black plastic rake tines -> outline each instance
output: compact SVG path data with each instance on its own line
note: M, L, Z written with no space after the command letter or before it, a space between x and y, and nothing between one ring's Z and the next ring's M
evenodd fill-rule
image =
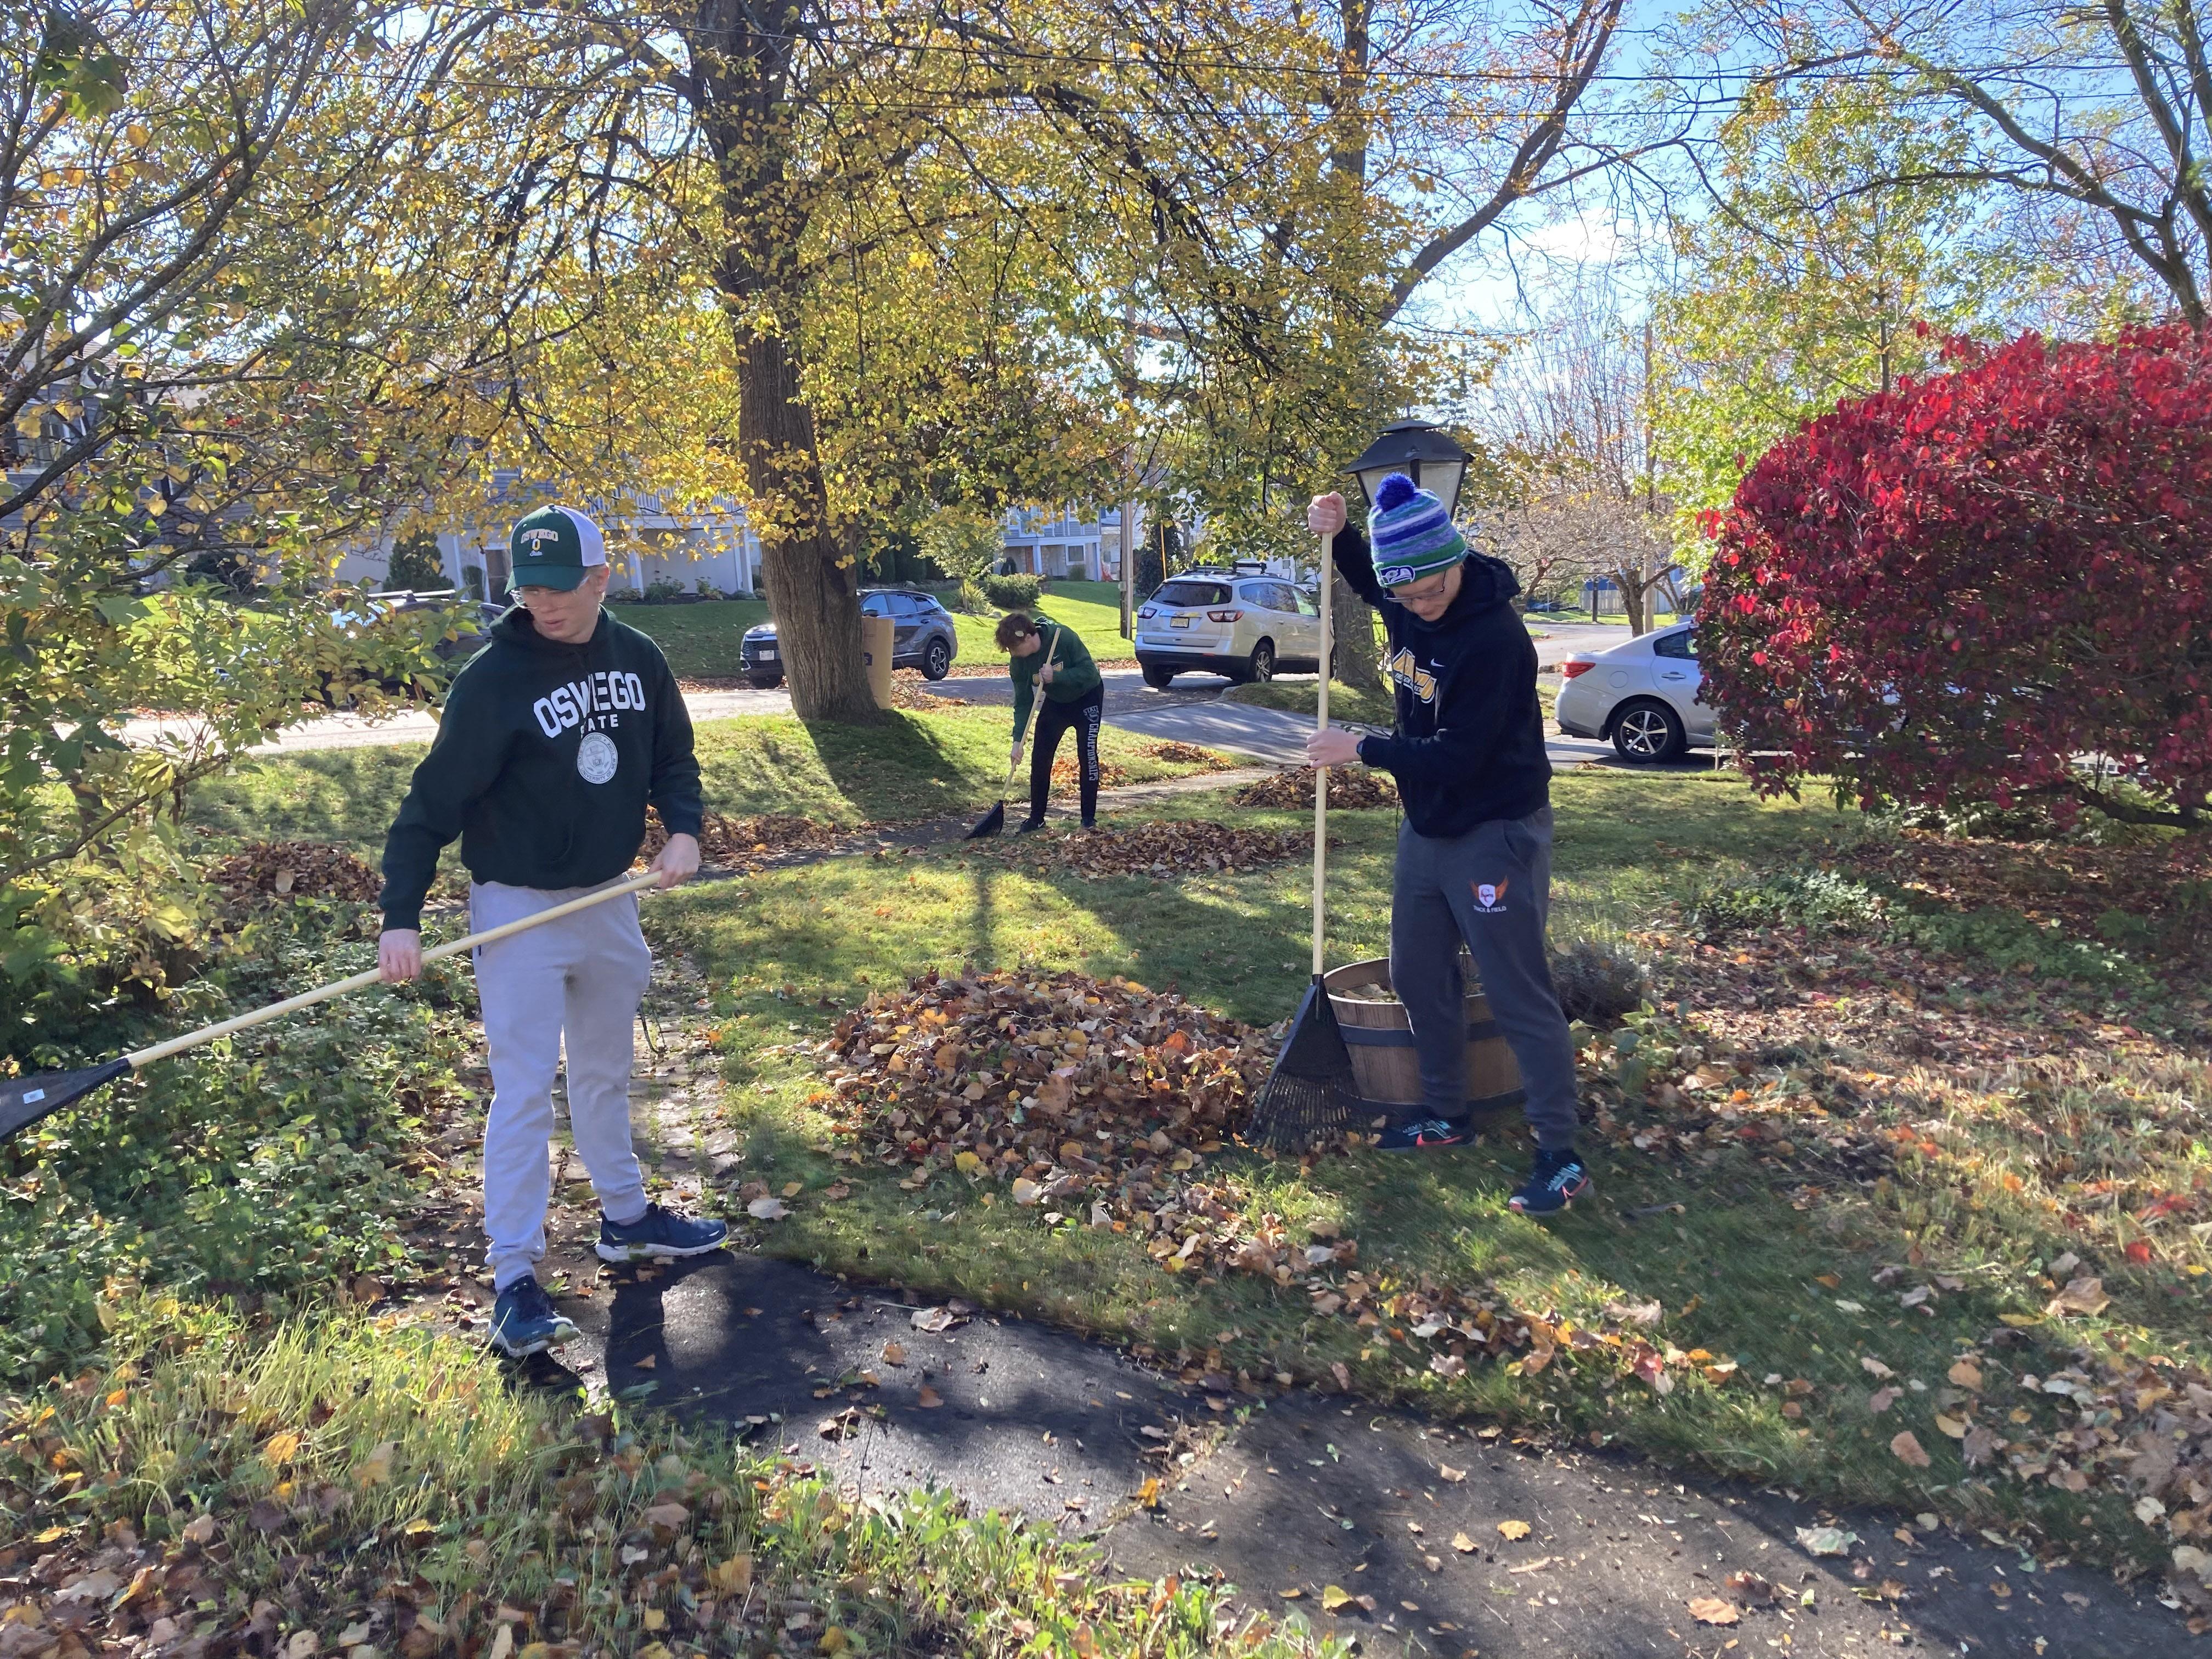
M0 1142L6 1139L133 1069L130 1060L118 1058L93 1067L64 1073L50 1073L0 1081Z
M1257 1144L1284 1151L1301 1151L1341 1135L1363 1124L1373 1113L1358 1089L1347 1049L1323 982L1316 975L1293 1020L1273 1072L1254 1105L1249 1138Z

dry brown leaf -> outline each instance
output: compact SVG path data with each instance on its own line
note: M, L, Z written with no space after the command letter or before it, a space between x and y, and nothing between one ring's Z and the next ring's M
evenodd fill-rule
M1732 1602L1716 1597L1701 1597L1690 1600L1687 1604L1687 1609L1692 1618L1698 1622L1714 1626L1734 1626L1741 1620L1741 1610Z
M917 1403L921 1408L931 1409L941 1407L943 1403L942 1397L933 1387L924 1383L918 1390Z
M1532 1531L1531 1523L1515 1518L1497 1522L1496 1529L1499 1534L1509 1540L1516 1541L1528 1538Z
M1914 1434L1909 1431L1901 1431L1889 1442L1892 1453L1901 1461L1916 1468L1925 1469L1931 1466L1931 1460Z

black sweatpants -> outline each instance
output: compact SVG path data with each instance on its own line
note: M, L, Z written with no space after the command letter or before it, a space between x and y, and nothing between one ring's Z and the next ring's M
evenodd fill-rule
M1103 686L1095 686L1074 702L1061 702L1050 698L1041 687L1036 693L1042 700L1031 750L1030 822L1041 823L1045 819L1054 759L1062 734L1072 728L1077 734L1081 820L1087 828L1095 822L1100 778L1099 736L1103 717Z

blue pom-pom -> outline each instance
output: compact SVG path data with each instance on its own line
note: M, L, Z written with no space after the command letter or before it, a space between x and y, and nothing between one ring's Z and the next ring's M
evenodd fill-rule
M1385 512L1393 511L1411 501L1417 492L1417 487L1408 477L1401 473L1393 473L1387 476L1377 488L1374 502L1377 510Z

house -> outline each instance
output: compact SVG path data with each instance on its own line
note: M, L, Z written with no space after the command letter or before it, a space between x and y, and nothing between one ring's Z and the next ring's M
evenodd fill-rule
M1048 508L1010 508L1006 514L1005 553L1017 573L1086 580L1108 580L1102 540L1111 540L1114 554L1118 555L1119 515L1112 510L1085 519L1074 505L1064 504ZM1101 536L1109 524L1111 537Z
M750 594L760 589L760 545L740 504L716 500L701 512L668 513L654 497L628 502L585 501L579 505L602 526L612 573L610 592L643 595L653 588ZM503 520L478 532L441 529L435 538L447 585L475 599L501 599L510 577L507 531ZM385 586L397 537L388 531L375 542L349 548L340 556L335 574L340 585ZM493 477L494 503L512 500L517 518L529 509L533 491L522 489L520 471L503 470Z

